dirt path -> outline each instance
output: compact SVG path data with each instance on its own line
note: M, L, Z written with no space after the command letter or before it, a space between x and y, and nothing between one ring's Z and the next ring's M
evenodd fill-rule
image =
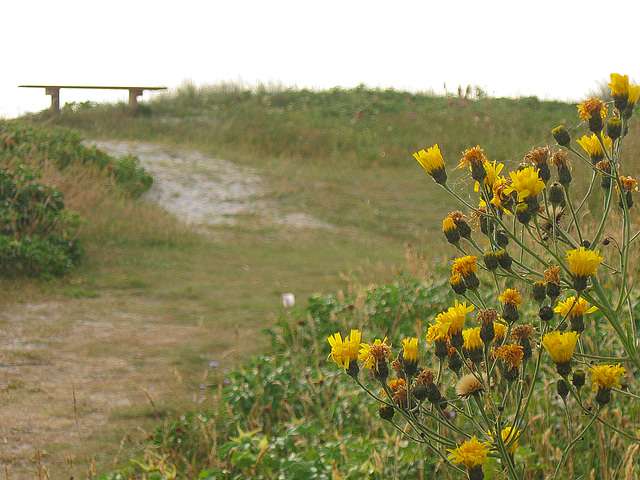
M130 440L145 435L139 427L150 428L171 409L188 408L216 394L206 386L219 381L222 367L231 365L239 358L234 353L234 341L239 333L235 325L215 325L215 336L211 326L198 321L188 300L180 307L187 321L175 324L176 312L164 314L163 305L149 305L149 300L130 294L119 296L116 292L93 298L63 297L38 303L8 303L0 314L0 477L6 472L9 479L48 478L39 469L41 464L51 472L51 478L85 478L93 460L98 471L109 471L115 459L126 460L135 443ZM303 228L332 229L330 225L300 213L287 215L279 214L275 204L267 198L267 187L256 172L224 161L211 159L195 151L168 152L156 145L110 141L94 143L112 155L136 154L155 179L147 198L158 203L181 220L198 224L222 225L233 224L237 215L257 214L272 221ZM216 340L215 349L220 362L206 363L198 378L182 379L179 370L180 359L210 346L213 336Z
M266 198L267 190L265 183L254 170L226 161L209 157L197 151L182 150L171 152L157 145L139 142L101 141L90 142L111 155L120 157L130 154L137 155L142 165L153 175L154 183L146 198L157 203L180 219L190 223L223 224L234 224L236 215L257 214L267 218L271 221L304 228L319 228L332 229L331 225L300 212L286 215L278 214L276 206Z

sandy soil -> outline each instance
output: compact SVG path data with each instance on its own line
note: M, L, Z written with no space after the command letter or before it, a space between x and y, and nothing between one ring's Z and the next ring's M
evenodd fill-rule
M141 163L153 176L154 184L147 194L147 198L156 202L180 219L190 223L223 224L234 224L236 215L249 214L257 214L277 223L285 223L290 226L332 229L331 225L302 213L296 213L284 215L278 214L274 204L266 199L267 189L265 184L254 170L226 161L209 157L197 151L182 150L171 152L157 145L138 142L96 141L91 143L110 154L119 157L129 154L134 154L139 158Z
M184 385L175 367L176 361L186 348L211 337L211 329L195 320L175 325L172 318L149 313L149 306L129 296L128 300L102 295L98 298L69 298L41 303L4 305L0 317L0 477L5 472L8 479L47 478L40 466L45 466L51 473L51 478L84 478L94 459L98 471L109 470L115 458L126 459L127 451L118 453L121 444L130 446L129 437L141 436L139 425L152 426L164 414L162 405L193 405L214 394L197 384ZM152 144L103 141L94 144L113 155L135 154L154 177L154 185L147 196L181 219L196 224L230 224L238 214L257 214L273 221L304 228L332 229L330 225L303 214L281 215L266 196L266 185L254 171L192 151L169 152ZM217 344L219 358L233 362L232 343L238 332L231 326L216 326L216 338L231 340ZM214 381L222 362L203 372L201 382Z

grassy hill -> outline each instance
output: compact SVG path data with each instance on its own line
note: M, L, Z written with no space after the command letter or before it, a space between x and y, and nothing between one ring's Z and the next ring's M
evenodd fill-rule
M88 219L84 232L88 260L63 283L32 282L18 300L28 302L33 298L79 298L72 311L80 315L88 297L99 296L100 315L109 317L111 302L132 302L132 310L146 319L157 317L161 326L204 324L190 343L186 332L175 335L180 347L150 347L154 361L182 377L181 395L165 395L149 404L112 413L119 427L139 423L151 432L149 444L139 438L125 445L139 449L135 464L105 478L181 478L274 478L286 471L288 478L366 478L431 478L439 467L437 461L382 425L372 403L363 402L346 378L338 376L334 365L326 365L328 334L354 325L399 336L415 333L452 300L442 268L456 255L441 236L442 218L460 206L442 193L411 155L438 142L447 164L451 186L466 200L473 194L464 170L455 170L463 150L481 144L488 158L514 169L533 147L554 144L550 130L563 123L575 137L585 134L574 105L531 98L514 99L461 96L438 97L422 93L361 88L315 91L273 87L247 88L232 84L195 87L188 84L143 106L135 117L122 105L67 105L56 119L40 113L20 120L39 128L72 127L86 138L155 142L169 149L191 148L255 169L268 186L264 199L274 203L282 214L308 214L334 227L326 230L294 229L268 221L257 214L241 216L235 223L194 229L178 223L147 205L119 196L91 203L81 197L68 201ZM548 436L562 427L562 418L540 418L538 443L520 452L519 460L540 459L540 476L550 460ZM280 294L292 291L300 300L294 311L279 309ZM554 386L550 379L536 400L541 411L549 408ZM99 473L109 472L108 458L116 456L119 445L112 441L101 457ZM76 447L77 475L84 475L93 452L82 454ZM605 468L619 456L594 459L584 470ZM640 152L639 142L626 142L625 158L636 158ZM7 292L24 292L24 285L7 282ZM69 196L76 185L56 180ZM638 124L632 122L630 139L637 138ZM605 431L597 430L597 439L610 442ZM159 389L170 384L166 378L156 381ZM636 175L638 168L634 163L627 174ZM100 437L90 447L100 449ZM7 294L6 304L16 300Z

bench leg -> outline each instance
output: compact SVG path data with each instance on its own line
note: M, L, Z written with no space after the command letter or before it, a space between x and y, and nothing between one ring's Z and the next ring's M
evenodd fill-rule
M132 111L136 111L138 108L138 104L137 97L143 94L143 90L141 89L129 89L129 107Z
M45 87L46 94L51 96L51 102L50 111L56 116L59 112L60 107L59 102L59 95L60 87Z

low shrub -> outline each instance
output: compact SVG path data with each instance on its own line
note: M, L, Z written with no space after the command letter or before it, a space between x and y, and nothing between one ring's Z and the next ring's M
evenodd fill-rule
M81 135L75 130L57 127L47 131L41 127L37 128L28 125L24 122L10 121L0 121L0 158L22 161L29 159L39 158L43 160L54 161L60 169L72 168L73 164L93 164L98 166L100 170L112 176L121 189L134 198L138 198L152 186L153 179L141 166L137 157L130 155L119 158L112 157L94 146L86 146Z
M79 222L78 216L66 210L63 200L63 196L56 188L39 184L39 175L31 168L23 164L13 168L6 166L0 167L0 274L7 276L21 275L30 276L47 274L62 275L79 262L83 251L74 234Z

